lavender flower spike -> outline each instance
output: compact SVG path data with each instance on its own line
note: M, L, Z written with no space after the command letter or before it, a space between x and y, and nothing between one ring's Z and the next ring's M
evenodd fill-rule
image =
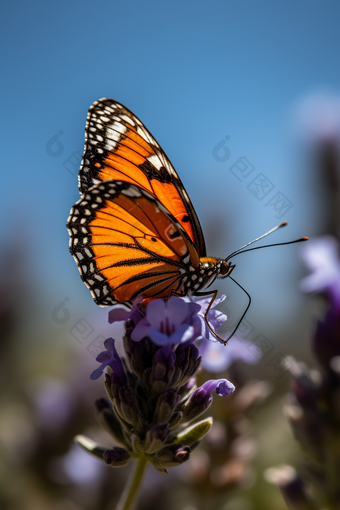
M100 362L102 363L100 367L93 371L90 377L91 380L96 380L102 375L104 370L106 366L109 366L112 370L113 375L118 382L123 385L127 382L126 374L125 374L122 362L115 348L115 341L113 338L109 338L103 343L107 350L103 351L97 356L96 361Z
M210 429L212 419L208 418L192 426L191 421L204 413L211 403L214 390L219 396L226 396L235 390L234 385L225 379L209 380L197 389L195 377L201 361L198 348L193 344L200 334L195 324L199 313L205 314L206 307L201 309L200 304L172 295L168 300L156 299L141 303L129 312L117 309L110 313L110 322L123 319L127 320L124 340L125 360L118 355L114 341L111 337L104 342L105 350L97 356L97 361L102 365L91 374L91 379L100 378L106 366L111 368L105 378L105 388L112 406L102 399L96 402L96 411L100 422L123 447L101 448L95 450L107 464L113 467L120 467L135 459L137 473L145 469L147 462L151 463L160 474L167 474L167 468L177 466L188 460L190 452ZM90 442L90 447L85 447L89 452L94 453Z

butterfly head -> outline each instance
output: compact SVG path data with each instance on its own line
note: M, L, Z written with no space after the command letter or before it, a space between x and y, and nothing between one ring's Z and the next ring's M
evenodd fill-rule
M232 264L231 261L229 261L222 259L220 262L220 272L218 276L218 278L225 278L229 276L235 267L235 264Z
M201 290L205 289L211 285L216 278L224 278L228 277L231 273L235 266L229 261L222 259L211 257L204 257L200 259L200 268L199 281L203 282L197 290ZM193 290L196 290L195 286Z

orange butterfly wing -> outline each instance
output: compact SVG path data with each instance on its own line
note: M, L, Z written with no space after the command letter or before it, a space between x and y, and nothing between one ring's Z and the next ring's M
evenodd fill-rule
M88 189L99 182L109 180L118 180L138 185L159 200L164 206L181 225L195 246L200 257L206 256L206 250L202 230L196 213L180 179L168 158L155 139L139 119L129 110L118 102L111 99L101 99L93 104L89 110L88 115L85 134L85 148L81 167L79 173L79 181L80 191L84 193Z
M167 210L160 201L140 187L122 181L104 181L88 190L72 209L67 225L70 233L70 251L76 260L83 280L90 290L97 304L105 307L118 303L132 303L140 294L145 298L169 296L173 292L184 295L183 285L188 279L187 274L199 265L199 256L190 238L179 222Z

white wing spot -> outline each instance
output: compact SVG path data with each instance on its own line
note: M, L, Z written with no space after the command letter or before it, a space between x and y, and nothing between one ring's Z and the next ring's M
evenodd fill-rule
M151 164L157 168L157 170L161 170L159 169L163 166L161 161L159 159L157 155L151 155L153 156L149 156L147 159Z
M124 195L131 197L140 197L141 195L141 193L138 188L132 186L127 189L123 191Z
M122 116L121 114L121 118L130 124L134 126L135 126L135 124L133 120L129 117L128 116L123 114Z

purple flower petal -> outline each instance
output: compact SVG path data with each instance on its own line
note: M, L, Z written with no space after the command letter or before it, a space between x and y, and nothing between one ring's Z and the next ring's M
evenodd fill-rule
M171 296L167 303L167 312L169 319L170 324L176 327L180 326L184 321L188 314L188 309L189 311L188 305L184 300L175 296Z
M155 299L148 303L146 314L146 319L151 327L155 328L160 330L162 322L166 316L166 302L161 299Z
M200 389L205 391L206 393L211 395L214 390L218 395L222 396L226 396L235 391L235 386L229 381L225 379L219 379L217 380L209 380L204 383L201 387Z
M174 333L170 336L161 332L154 328L149 327L148 331L148 335L153 342L157 345L163 346L167 345L180 344L190 340L194 333L194 328L191 326L185 324L181 324Z
M192 323L184 322L186 318L190 316L190 308L188 303L184 300L176 296L171 296L167 302L162 299L155 299L149 302L147 306L145 318L140 320L132 332L131 337L133 341L138 342L145 337L149 337L155 344L161 346L177 344L192 340L195 333Z
M125 384L127 379L123 366L122 362L115 348L115 342L113 338L108 338L104 343L106 350L102 352L97 356L96 360L102 363L101 366L94 370L90 376L90 380L95 380L99 378L103 373L104 369L109 365L112 370L112 376L116 382L118 382L121 384Z
M141 319L133 330L131 335L131 339L136 342L137 342L141 341L144 337L148 336L148 330L149 332L150 325L147 319L148 318L144 318L142 319Z
M131 310L126 310L120 307L117 307L111 310L108 315L108 320L110 324L116 322L121 321L125 321L131 318L136 325L143 318L143 314L139 309L137 305L143 301L143 296L139 296L134 302Z

